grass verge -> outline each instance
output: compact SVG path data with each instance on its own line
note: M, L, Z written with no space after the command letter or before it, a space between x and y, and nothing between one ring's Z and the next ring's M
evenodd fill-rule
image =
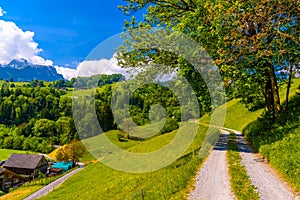
M255 191L255 187L253 186L245 168L241 163L241 157L238 151L238 147L236 143L236 136L234 133L230 133L230 135L228 139L228 150L227 155L229 166L230 181L231 183L232 189L235 195L238 200L259 200L259 194Z
M256 151L262 154L268 161L290 185L296 193L300 191L300 143L300 95L298 87L300 83L300 79L296 79L291 90L292 98L290 99L288 111L283 112L278 120L270 122L270 117L266 114L262 115L259 119L250 124L244 129L243 133L247 139L248 142L254 147Z

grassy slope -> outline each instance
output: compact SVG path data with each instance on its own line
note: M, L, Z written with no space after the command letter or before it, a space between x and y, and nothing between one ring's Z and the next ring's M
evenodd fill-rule
M118 138L118 134L122 133L118 130L113 130L105 133L105 134L110 141L120 147L120 148L127 149L134 146L138 144L138 142L131 140L127 140L127 142L119 142ZM88 151L80 160L81 162L86 163L90 162L94 160L96 160ZM56 158L56 154L58 151L58 149L56 149L47 155L55 160ZM95 136L97 137L94 137L90 140L94 140L97 141L99 136ZM64 148L64 145L63 147L60 148Z
M300 100L300 96L295 94L299 92L298 87L300 84L300 78L294 79L290 91L290 111L291 115L290 118L284 118L280 124L275 124L275 127L272 131L267 128L263 129L261 128L269 125L260 123L257 119L263 113L263 109L252 112L248 111L244 105L243 105L236 99L226 103L226 118L224 126L230 128L241 131L243 132L248 140L256 149L260 153L269 160L270 163L280 174L294 189L296 191L300 191L300 144L300 117L299 119L300 111L299 104ZM280 97L282 102L285 102L285 97L286 85L280 91ZM200 122L209 123L210 117L207 115L200 119ZM253 136L249 136L250 131ZM258 144L253 143L254 140Z
M179 159L169 166L160 170L154 172L141 174L134 174L122 172L107 167L101 163L90 164L80 172L69 179L59 188L42 199L103 199L104 197L107 199L141 199L143 194L145 199L184 199L192 179L197 171L202 160L199 159L192 151L199 148L206 133L207 127L201 127L193 143L184 156ZM175 131L152 139L148 141L142 142L136 144L127 150L135 152L147 152L157 149L158 140L162 144L169 141L176 133Z
M300 84L299 80L300 79L296 80L293 88L292 89L292 96L291 100L289 104L289 113L283 113L281 117L276 123L270 124L266 119L267 116L263 116L263 120L252 122L244 131L244 133L248 140L258 152L260 152L280 174L292 187L296 192L300 191L300 150L300 106L300 95L293 96L296 92L295 86Z
M281 175L293 188L296 192L300 192L300 150L299 152L300 144L300 127L290 132L280 140L273 143L267 144L262 145L259 151L263 156L267 158L271 165L278 170ZM286 127L282 128L285 129Z
M26 197L43 187L44 186L32 186L30 187L22 187L12 192L0 197L0 200L22 200Z
M11 154L16 153L21 154L25 154L29 153L32 154L32 152L30 152L18 150L2 149L0 149L0 160L6 160Z
M294 80L293 86L291 90L291 99L289 105L289 113L283 113L280 119L275 123L271 124L266 121L267 116L264 116L259 122L258 120L250 124L245 128L244 133L248 140L258 152L260 152L280 174L294 189L295 191L299 192L300 190L300 144L300 110L299 106L300 100L300 95L295 95L297 88L300 84L300 79Z
M239 99L233 99L224 105L219 108L218 108L214 111L218 114L220 110L226 108L226 115L224 127L230 128L236 130L241 131L249 124L257 119L262 114L264 109L260 109L255 111L249 111L245 106L245 105L240 102ZM300 84L300 79L294 79L292 85L290 89L290 98L296 95L297 89ZM285 100L285 96L286 86L283 86L281 90L280 91L280 97L282 102L286 101ZM205 123L210 123L210 115L205 114L200 120L200 122Z
M246 108L244 104L241 103L239 99L233 99L214 111L215 113L216 111L217 115L222 111L219 110L226 108L226 116L224 126L225 127L241 131L250 123L255 120L262 114L263 110L264 109L262 109L255 111L250 111ZM200 123L210 124L210 115L206 114L200 119Z

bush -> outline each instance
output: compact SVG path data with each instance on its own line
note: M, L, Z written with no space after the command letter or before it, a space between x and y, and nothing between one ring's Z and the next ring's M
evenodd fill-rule
M46 175L44 173L40 172L38 172L38 179L46 178Z
M176 119L174 118L167 118L164 128L161 130L161 134L170 132L179 128L179 125Z

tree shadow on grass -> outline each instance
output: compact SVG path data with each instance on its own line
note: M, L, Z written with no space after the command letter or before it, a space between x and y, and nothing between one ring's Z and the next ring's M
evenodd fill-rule
M287 135L291 133L300 126L300 93L296 93L298 94L290 99L288 106L288 110L283 111L279 119L274 122L271 116L266 112L259 118L245 127L242 134L246 137L248 142L254 147L255 151L258 151L261 145L270 144L283 139ZM285 104L282 105L285 107Z

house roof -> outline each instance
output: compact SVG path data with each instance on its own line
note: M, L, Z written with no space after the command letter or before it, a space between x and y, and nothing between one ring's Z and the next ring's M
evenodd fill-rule
M61 168L50 168L50 170L48 171L53 172L62 172L64 170Z
M33 169L37 168L39 164L42 159L45 159L43 155L25 154L12 154L8 159L3 165L3 167L10 167L28 169Z

